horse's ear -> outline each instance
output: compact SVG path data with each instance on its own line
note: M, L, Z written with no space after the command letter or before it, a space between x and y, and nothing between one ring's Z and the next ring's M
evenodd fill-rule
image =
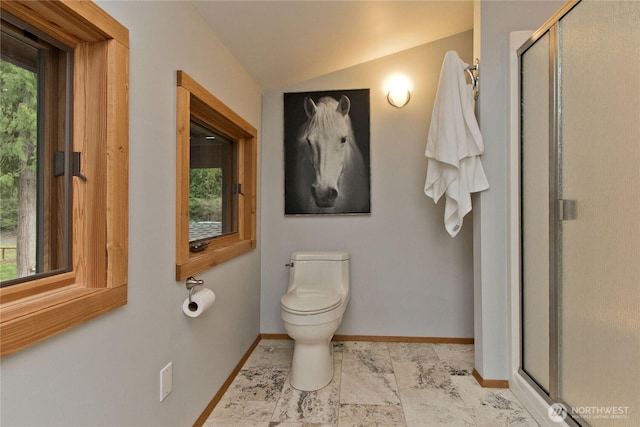
M317 107L313 100L309 97L307 95L304 100L304 106L306 114L308 118L312 117L316 113Z
M350 109L350 101L348 97L344 95L342 95L338 104L337 111L341 113L344 116L348 114Z

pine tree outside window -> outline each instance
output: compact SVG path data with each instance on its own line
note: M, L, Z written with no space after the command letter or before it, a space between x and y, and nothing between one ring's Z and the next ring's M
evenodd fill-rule
M70 170L64 170L70 150L71 87L72 57L70 48L59 43L5 13L1 28L0 85L1 89L0 110L0 243L2 250L0 265L0 282L3 287L23 282L31 278L70 270L69 233L71 222L69 204L71 199Z

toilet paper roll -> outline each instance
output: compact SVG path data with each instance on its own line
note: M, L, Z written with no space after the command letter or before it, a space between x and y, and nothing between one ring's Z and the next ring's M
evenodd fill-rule
M206 288L193 292L190 302L188 297L183 303L183 311L187 316L192 317L197 317L199 316L210 307L212 306L215 300L215 295L213 291L207 288Z

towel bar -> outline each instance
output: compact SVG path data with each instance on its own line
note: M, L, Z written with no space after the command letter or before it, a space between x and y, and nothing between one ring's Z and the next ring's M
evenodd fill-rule
M474 92L474 100L478 101L477 100L479 95L478 81L479 83L479 59L476 59L473 65L468 66L464 69L469 75L471 79L472 88Z

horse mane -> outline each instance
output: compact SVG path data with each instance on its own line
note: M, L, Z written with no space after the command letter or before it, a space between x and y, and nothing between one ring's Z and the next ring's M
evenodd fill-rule
M337 110L338 102L333 97L325 96L318 100L316 113L310 116L300 129L298 136L298 144L304 144L305 141L309 133L314 129L319 127L328 128L334 128L337 122L335 114L318 114L319 111L330 110ZM345 120L348 126L348 135L347 135L349 144L355 144L355 139L349 114L345 114Z
M318 100L316 113L310 116L306 122L300 128L297 141L298 156L306 158L309 148L305 142L308 135L312 130L318 127L333 128L337 119L337 115L331 114L317 113L321 110L326 111L337 110L338 104L337 100L329 96L325 96ZM364 170L364 159L355 139L353 128L348 112L344 117L347 124L348 132L347 138L348 148L347 155L349 160L353 161L358 169Z

